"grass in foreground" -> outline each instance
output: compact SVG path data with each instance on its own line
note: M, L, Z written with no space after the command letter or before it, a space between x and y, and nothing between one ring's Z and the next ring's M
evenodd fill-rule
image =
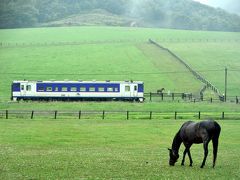
M171 146L172 139L176 132L184 121L164 120L158 120L150 121L140 120L136 121L110 120L98 121L100 120L48 120L44 119L36 120L26 120L12 119L0 121L0 179L77 179L81 178L92 179L108 179L115 178L138 179L239 179L240 174L238 150L240 149L238 141L239 137L238 129L240 128L240 122L236 121L218 121L222 127L217 165L215 169L212 169L212 144L209 145L209 154L205 169L200 169L200 165L203 157L203 150L202 145L195 145L192 147L193 167L188 167L188 159L185 167L180 166L179 161L174 168L168 166L168 154L167 147Z

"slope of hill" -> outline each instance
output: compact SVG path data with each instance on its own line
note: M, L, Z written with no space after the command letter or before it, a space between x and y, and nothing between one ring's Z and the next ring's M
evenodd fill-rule
M53 21L46 23L39 24L39 26L53 26L51 27L60 26L90 26L94 25L109 26L134 26L136 21L134 18L129 18L122 16L113 14L101 9L96 9L98 10L95 10L79 14L73 15L70 16L62 19L61 20Z

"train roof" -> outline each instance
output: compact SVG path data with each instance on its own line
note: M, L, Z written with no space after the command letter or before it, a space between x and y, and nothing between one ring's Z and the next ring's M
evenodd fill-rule
M29 82L34 83L119 83L124 84L124 83L128 84L130 83L139 84L143 84L143 81L131 81L133 80L125 81L112 81L108 80L104 81L98 81L94 80L90 81L84 81L80 80L76 81L65 80L61 81L51 80L46 81L38 80L14 80L13 83L24 83L28 82L31 83Z

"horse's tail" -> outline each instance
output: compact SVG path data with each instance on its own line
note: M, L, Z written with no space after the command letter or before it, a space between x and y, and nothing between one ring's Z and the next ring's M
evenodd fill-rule
M215 163L217 158L218 146L218 141L221 130L221 129L220 125L216 122L214 123L215 125L215 129L212 140L213 146L213 168L215 167Z

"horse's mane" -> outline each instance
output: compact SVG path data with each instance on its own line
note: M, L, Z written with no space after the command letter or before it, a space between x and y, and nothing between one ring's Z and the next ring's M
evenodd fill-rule
M177 152L178 155L178 151L182 142L182 140L180 136L180 129L176 134L173 140L172 145L172 151L173 149L176 153Z

